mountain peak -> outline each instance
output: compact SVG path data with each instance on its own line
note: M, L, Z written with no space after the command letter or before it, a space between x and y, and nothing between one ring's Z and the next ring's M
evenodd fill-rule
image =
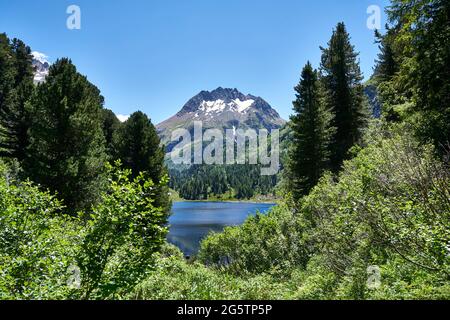
M219 87L211 91L202 91L190 99L181 109L178 113L169 119L157 125L158 132L165 143L174 129L182 127L188 129L193 126L194 121L201 121L204 128L208 128L229 129L234 128L249 129L247 128L258 129L262 128L269 129L273 129L280 128L285 122L279 115L277 111L270 106L263 98L249 94L245 95L236 88L227 88Z
M210 92L211 95L219 95L230 96L234 96L243 95L242 93L235 88L228 88L218 87L218 88Z
M49 72L50 64L47 59L48 59L48 56L42 53L33 50L32 55L33 56L32 63L35 72L34 73L34 82L37 83L41 83L45 81L45 79Z
M223 104L223 107L217 107L217 111L223 111L225 110L224 106L227 105L231 106L235 104L239 105L243 103L246 105L250 103L250 100L256 101L256 97L249 95L245 95L235 88L228 88L218 87L217 89L210 91L202 91L192 98L186 103L178 114L180 116L184 115L184 114L201 110L205 109L205 105L218 105ZM242 110L243 107L239 107L238 110Z

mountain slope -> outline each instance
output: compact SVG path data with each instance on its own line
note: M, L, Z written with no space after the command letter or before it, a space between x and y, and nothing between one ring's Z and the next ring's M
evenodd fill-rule
M167 145L170 140L172 131L178 128L184 128L191 131L193 128L194 121L201 121L204 129L215 128L223 130L228 129L257 129L264 128L269 130L279 128L286 123L273 108L264 99L249 94L245 95L240 92L236 89L222 88L220 87L212 91L203 91L190 99L176 115L157 125L157 129L163 143Z
M45 81L45 79L49 72L50 65L48 61L47 60L47 56L41 53L35 51L31 53L33 54L32 64L34 68L35 72L34 73L34 83L41 83Z

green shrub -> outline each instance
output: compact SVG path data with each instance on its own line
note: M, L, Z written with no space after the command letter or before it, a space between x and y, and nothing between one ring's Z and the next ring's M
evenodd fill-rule
M74 262L74 256L77 249L76 244L79 240L75 219L67 217L63 218L59 213L62 208L61 202L47 192L43 192L29 182L20 182L12 180L10 174L4 165L0 163L0 299L63 299L70 293L70 288L66 285L68 278L67 270Z
M277 269L289 270L294 267L305 266L308 260L308 251L302 231L306 228L285 205L276 206L266 215L261 214L248 218L242 226L226 228L223 233L212 233L202 241L198 257L200 261L209 266L221 267L225 270L235 274L262 273Z
M284 297L303 299L450 299L448 282L450 271L450 171L447 164L436 159L433 146L420 144L406 125L397 125L387 128L380 122L375 122L367 131L363 147L353 148L354 158L346 162L338 177L327 173L309 195L303 198L293 211L287 205L280 205L268 214L249 218L242 226L229 228L219 234L212 234L202 242L198 260L222 274L229 274L243 278L268 277L285 285ZM376 285L372 287L368 285L374 268L378 271Z
M167 214L164 208L154 206L155 196L158 185L156 185L142 173L130 181L131 171L118 169L121 163L117 163L116 169L108 165L109 175L109 190L103 194L101 203L94 208L88 221L83 231L83 238L80 251L77 258L82 278L81 282L80 297L85 299L94 298L117 298L121 294L126 293L145 277L152 267L154 260L154 255L165 241L165 237L167 233ZM167 183L166 179L161 183Z
M185 261L181 253L176 249L171 246L165 246L157 261L155 270L151 272L148 278L137 286L127 298L131 299L160 300L200 300L211 299L216 300L231 299L246 300L269 299L284 299L288 297L291 289L291 284L286 281L278 281L268 274L243 277L239 277L223 272L220 270L209 268L197 262L191 263Z
M103 201L93 209L89 217L83 212L79 213L80 218L62 214L66 210L61 202L54 196L40 190L30 182L21 182L13 180L10 172L0 162L0 253L0 299L75 299L118 298L129 293L135 285L146 277L153 266L154 255L165 241L167 217L165 210L153 205L155 185L142 174L132 181L129 180L130 171L123 171L109 167L109 190L103 194Z
M302 211L315 227L308 231L315 247L314 251L323 257L325 266L340 278L341 283L336 287L336 297L355 298L379 297L366 287L367 268L372 265L377 265L383 270L383 266L391 261L400 261L407 266L408 273L412 275L422 274L423 283L438 287L449 277L450 258L448 252L450 240L450 178L448 166L435 159L433 147L426 145L421 145L413 139L404 126L385 132L379 132L371 137L369 145L361 150L353 160L347 162L337 181L331 175L326 175L312 193L303 200ZM409 285L414 282L415 276L409 278L399 277Z

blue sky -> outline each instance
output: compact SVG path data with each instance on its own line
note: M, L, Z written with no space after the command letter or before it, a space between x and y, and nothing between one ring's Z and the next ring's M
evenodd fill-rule
M297 84L302 67L309 59L317 68L320 60L320 45L325 46L337 21L344 21L352 37L352 42L360 53L361 67L366 77L370 75L378 50L374 43L373 30L367 29L366 22L369 16L366 11L370 5L387 6L389 0L164 0L64 0L16 1L0 0L0 31L23 40L35 50L46 54L53 63L59 57L70 57L82 73L101 90L106 102L105 106L120 114L129 114L138 109L147 113L154 123L159 123L177 112L188 99L202 90L212 90L220 86L237 88L242 92L264 97L286 120L291 112L294 95L293 87ZM66 28L66 8L73 3L81 8L81 30L70 30ZM387 21L383 12L381 24Z

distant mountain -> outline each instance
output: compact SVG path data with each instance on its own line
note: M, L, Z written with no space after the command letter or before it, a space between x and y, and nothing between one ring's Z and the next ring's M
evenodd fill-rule
M41 53L35 51L31 53L33 54L32 64L34 68L35 71L34 80L35 83L41 83L45 81L45 79L49 72L50 64L47 60L47 56Z
M370 107L371 107L372 115L375 118L380 118L381 116L382 110L382 106L380 101L379 100L377 89L375 85L371 84L366 84L364 88L364 92L367 97Z
M286 123L280 116L277 111L270 106L264 99L250 94L245 95L236 89L232 89L220 87L212 91L202 91L187 102L177 114L165 121L157 125L157 129L163 143L167 144L170 140L172 131L178 128L185 128L189 130L193 128L194 121L201 121L204 129L210 128L227 129L257 129L264 128L269 130L279 128Z

